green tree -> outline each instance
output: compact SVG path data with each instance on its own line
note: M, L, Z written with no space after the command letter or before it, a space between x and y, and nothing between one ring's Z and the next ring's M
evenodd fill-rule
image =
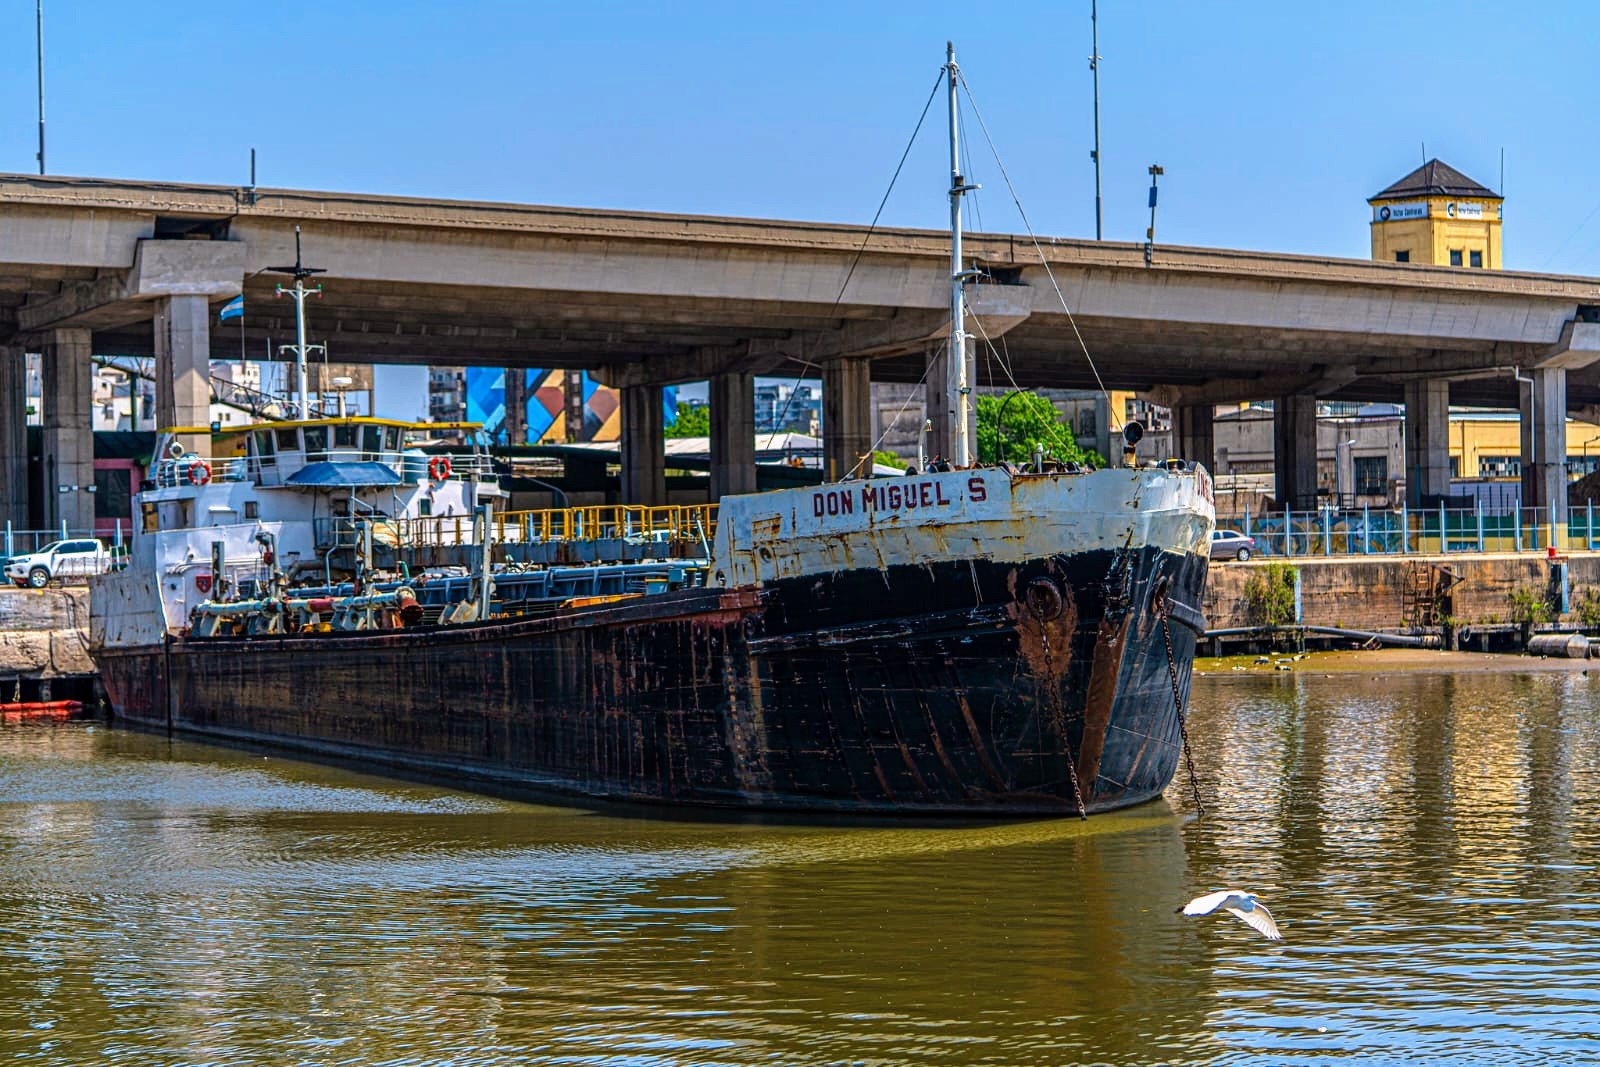
M666 426L664 436L668 438L704 437L710 436L709 406L705 405L691 406L687 404L680 404L677 409L677 418Z
M979 462L992 463L1002 459L1017 462L1030 461L1036 444L1042 444L1049 456L1060 461L1089 462L1092 455L1079 447L1069 426L1062 422L1053 404L1046 398L1031 392L1021 391L1000 396L980 395L977 400L975 429ZM1004 441L1000 441L1002 408Z
M907 463L896 454L881 449L874 451L872 457L874 463L895 468L904 471L907 467Z

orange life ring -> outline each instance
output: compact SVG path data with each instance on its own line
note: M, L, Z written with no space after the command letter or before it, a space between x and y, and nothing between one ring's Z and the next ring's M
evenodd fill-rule
M212 470L209 464L203 460L199 460L188 468L188 479L194 486L202 486L211 482Z
M433 457L429 462L428 469L431 479L435 481L447 481L451 474L451 463L449 457L441 455Z

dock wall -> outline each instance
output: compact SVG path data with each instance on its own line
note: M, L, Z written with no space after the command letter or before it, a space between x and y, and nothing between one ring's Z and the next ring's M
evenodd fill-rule
M16 678L41 679L88 676L94 673L95 667L87 652L88 591L85 586L38 590L0 588L0 687ZM0 692L0 701L10 699L10 692Z
M1361 630L1400 631L1421 627L1436 628L1448 622L1458 626L1479 627L1508 625L1513 621L1512 596L1518 589L1559 600L1560 573L1552 583L1552 560L1529 552L1494 554L1375 557L1319 557L1275 561L1289 564L1299 573L1299 620L1304 624ZM1245 593L1249 578L1272 564L1262 560L1245 563L1213 562L1208 576L1205 609L1209 629L1220 630L1258 625L1263 621ZM1556 562L1565 566L1568 611L1550 621L1579 624L1577 607L1586 589L1600 596L1600 553L1575 553Z

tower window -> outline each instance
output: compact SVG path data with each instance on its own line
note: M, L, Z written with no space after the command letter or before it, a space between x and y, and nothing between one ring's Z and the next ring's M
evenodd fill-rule
M1410 255L1409 250L1401 250L1395 252L1394 255L1395 262L1405 263L1410 262Z
M1458 249L1451 249L1449 252L1449 265L1459 267L1463 265L1463 257L1462 250Z
M1469 255L1469 265L1475 268L1479 268L1483 267L1483 252L1476 250L1472 250Z

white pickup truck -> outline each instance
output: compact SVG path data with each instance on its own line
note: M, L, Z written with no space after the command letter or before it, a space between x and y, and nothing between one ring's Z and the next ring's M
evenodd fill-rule
M5 569L5 577L20 587L45 588L52 580L81 579L108 572L111 568L111 555L98 539L82 538L53 542L34 552L13 557Z

